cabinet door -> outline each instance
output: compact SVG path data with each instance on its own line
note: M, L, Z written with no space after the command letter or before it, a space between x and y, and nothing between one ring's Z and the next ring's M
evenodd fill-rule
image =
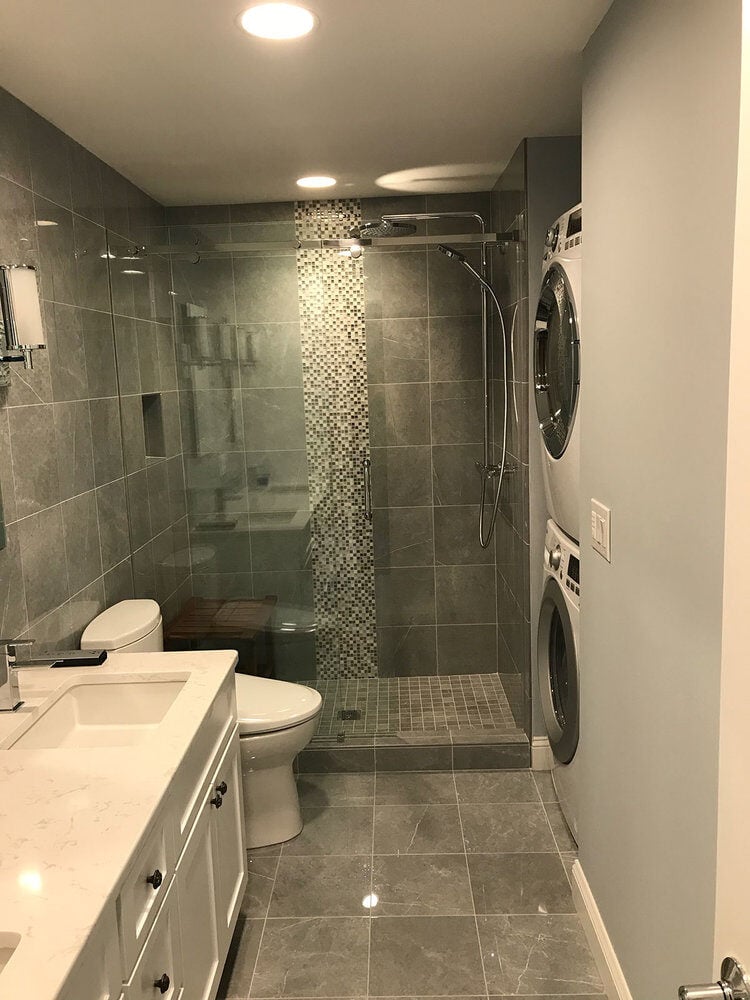
M181 1000L206 1000L211 997L221 972L216 904L216 890L214 868L211 805L206 801L195 822L178 865L176 879L177 883L183 962L184 995Z
M239 911L247 879L245 846L244 815L239 752L239 737L235 736L231 741L218 767L210 795L216 893L216 902L220 951L224 954L230 940ZM221 803L217 808L217 796L221 797Z
M149 934L125 992L126 1000L180 1000L182 995L183 977L176 886L173 880Z

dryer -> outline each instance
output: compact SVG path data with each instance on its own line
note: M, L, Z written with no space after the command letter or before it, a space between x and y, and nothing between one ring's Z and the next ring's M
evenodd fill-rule
M542 283L536 312L534 338L534 385L536 406L540 429L547 512L571 539L580 540L579 513L579 431L577 415L580 380L580 353L582 238L582 212L579 204L561 216L547 232L542 270Z
M544 558L544 573L545 581L539 615L537 638L537 674L543 716L554 759L552 778L563 813L573 835L577 839L579 791L579 762L576 758L579 742L579 627L580 601L580 550L550 518L547 523Z

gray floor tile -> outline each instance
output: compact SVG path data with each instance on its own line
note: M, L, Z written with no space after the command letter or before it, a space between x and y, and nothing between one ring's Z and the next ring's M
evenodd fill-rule
M302 832L295 838L284 845L283 856L317 855L360 855L372 853L372 837L373 810L371 806L343 806L326 808L315 807L302 808L304 826Z
M460 811L467 853L538 852L554 851L556 847L543 806L539 803L520 803L506 804L493 803L489 804L460 804Z
M532 774L541 798L543 802L556 802L557 798L550 771L533 771Z
M401 773L379 773L376 778L375 795L375 802L380 805L421 804L429 803L438 804L456 804L456 792L452 773L403 772Z
M512 915L508 916L484 916L477 918L486 978L490 993L510 996L532 994L571 995L603 992L603 988L578 917L566 915Z
M247 849L247 853L248 859L255 857L277 857L280 855L283 844L279 843L280 844L270 845L263 847Z
M281 857L269 911L269 917L348 916L368 916L369 908L363 907L363 901L370 896L371 886L370 856L340 857Z
M365 805L372 804L374 791L375 774L341 773L313 774L304 773L298 777L298 789L301 805L307 807L313 807L347 805Z
M530 771L521 771L457 772L455 776L459 802L464 803L494 803L539 802L535 784Z
M363 997L367 989L369 918L320 918L268 919L266 923L250 996L256 997Z
M485 986L473 917L453 916L417 917L391 917L385 916L372 919L369 991L371 996L439 996L482 993Z
M217 995L217 1000L245 1000L249 995L254 970L263 931L264 919L247 919L241 915L238 920L237 926L230 947Z
M248 857L248 881L242 904L242 913L249 918L264 918L267 913L278 865L278 858L258 856Z
M461 855L390 855L375 858L373 868L373 893L379 898L373 913L377 916L386 915L395 916L473 914L472 899L465 857Z
M553 803L547 802L544 807L559 851L573 851L577 850L577 845L568 827L560 806L555 802Z
M421 854L464 853L458 812L456 805L441 805L424 804L420 805L375 806L375 825L374 854Z
M564 867L557 853L520 853L492 855L468 855L468 863L476 914L513 914L517 913L550 914L575 912L570 886Z

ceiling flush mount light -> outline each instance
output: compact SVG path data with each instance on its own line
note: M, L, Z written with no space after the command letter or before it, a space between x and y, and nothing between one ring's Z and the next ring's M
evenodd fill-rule
M301 37L311 32L316 25L318 19L311 11L292 3L274 2L255 5L244 11L239 18L240 25L247 33L260 38L274 40L287 40Z
M333 186L336 184L336 179L329 176L319 175L321 176L310 176L299 178L296 182L298 186L308 188L325 188Z

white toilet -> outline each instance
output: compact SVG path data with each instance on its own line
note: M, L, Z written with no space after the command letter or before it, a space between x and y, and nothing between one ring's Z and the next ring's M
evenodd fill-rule
M310 741L315 733L322 706L322 697L316 690L298 684L237 674L235 678L240 734L247 847L252 848L283 842L296 836L303 826L293 769L294 758ZM127 600L114 605L97 616L83 631L81 649L102 648L120 653L163 651L163 629L159 605L153 600Z

